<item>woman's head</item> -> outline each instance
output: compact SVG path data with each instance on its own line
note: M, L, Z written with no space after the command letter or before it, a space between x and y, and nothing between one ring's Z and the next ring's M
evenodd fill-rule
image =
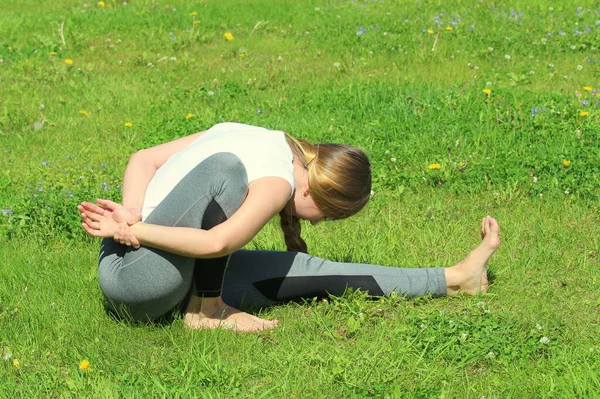
M365 206L370 197L372 181L370 163L365 153L358 148L342 144L325 144L313 145L304 140L287 136L288 142L295 156L304 166L307 172L308 182L308 190L311 198L326 220L337 220L344 219L355 214ZM287 242L287 233L282 221ZM297 227L299 239L299 222Z

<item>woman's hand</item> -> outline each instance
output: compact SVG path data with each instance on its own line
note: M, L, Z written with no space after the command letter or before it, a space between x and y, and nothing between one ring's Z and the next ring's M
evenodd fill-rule
M130 226L141 221L141 212L137 209L126 209L121 205L109 200L97 199L98 203L103 207L87 202L83 202L78 207L81 213L84 229L91 235L101 237L112 237L119 243L136 248L140 248L140 244L135 236L130 230Z

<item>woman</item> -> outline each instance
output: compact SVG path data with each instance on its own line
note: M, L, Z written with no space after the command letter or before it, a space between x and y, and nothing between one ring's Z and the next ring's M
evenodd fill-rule
M84 228L91 235L104 237L99 262L99 283L113 310L137 320L156 319L185 304L185 324L191 328L214 328L222 326L239 331L254 331L275 327L278 321L263 320L227 306L222 298L223 279L229 255L246 245L270 219L279 214L288 250L306 252L306 245L300 236L300 218L315 224L323 220L337 220L351 216L363 208L369 199L371 188L370 164L364 152L354 147L336 144L313 145L278 131L234 123L221 123L208 130L133 154L127 167L123 187L123 205L104 200L97 200L102 207L85 202L80 205ZM497 222L487 217L482 223L483 241L460 265L435 272L440 286L438 294L451 294L460 290L474 293L487 287L486 262L499 244ZM264 253L255 252L254 257L262 269L282 274L282 268L263 263ZM295 295L272 295L271 302L304 294L296 288ZM279 254L271 259L280 266L288 264ZM309 264L313 258L297 255L300 264ZM357 265L357 269L366 270L367 265ZM241 263L254 263L245 257ZM246 282L255 282L251 276ZM284 278L288 287L290 278Z

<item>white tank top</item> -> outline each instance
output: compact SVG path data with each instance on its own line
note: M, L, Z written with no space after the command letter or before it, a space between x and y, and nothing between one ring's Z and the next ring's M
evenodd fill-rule
M271 130L265 128L236 123L220 123L210 128L196 140L182 150L172 155L156 172L149 184L146 191L142 213L142 220L145 220L148 216L168 194L192 169L209 156L219 152L227 152L232 153L239 157L246 169L249 183L260 178L273 176L282 178L289 182L293 193L294 188L293 165L293 154L285 138L284 132Z

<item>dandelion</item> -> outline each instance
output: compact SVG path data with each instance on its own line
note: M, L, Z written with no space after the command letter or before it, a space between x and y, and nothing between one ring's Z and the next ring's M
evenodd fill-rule
M234 38L234 36L229 32L225 32L224 34L224 38L229 41L233 40Z
M57 55L57 52L53 51L52 51L48 54L53 55Z
M592 87L588 86L584 86L583 89L583 90L588 92L592 91Z
M562 162L564 168L569 168L571 165L571 161L569 160L563 159Z
M438 163L433 163L428 166L428 168L432 170L436 170L441 168L441 165Z
M192 113L186 115L186 119L188 119L188 120L194 117L194 114L190 114Z
M591 114L590 113L589 111L581 111L579 114L579 116L583 117L587 117Z
M124 125L126 127L131 127L134 125L130 122L125 122Z
M105 3L104 1L100 1L96 4L100 7L105 7Z
M201 23L200 22L199 20L194 20L193 23L193 25L197 25Z
M194 17L195 15L196 17L197 13L198 12L194 11L190 13L190 16Z
M89 115L88 111L84 110L80 110L79 112L82 116L86 117L90 116Z
M452 31L453 30L452 26L448 26L444 29L447 31Z
M83 371L89 371L90 367L90 363L86 358L79 363L79 369Z
M12 360L12 364L15 368L19 369L20 368L20 364L19 360L15 358L15 359Z
M427 33L430 35L431 35L435 32L431 29L427 29Z
M71 65L73 64L73 60L69 58L65 59L64 61L67 65Z
M491 90L489 89L483 89L482 92L487 95L490 95L491 94Z
M544 336L541 338L540 338L539 342L543 344L547 344L551 341L550 340L548 337Z

